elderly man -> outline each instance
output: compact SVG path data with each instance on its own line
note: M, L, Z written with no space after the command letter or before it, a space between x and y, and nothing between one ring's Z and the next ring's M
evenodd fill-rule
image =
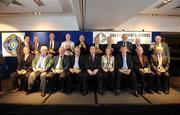
M141 47L137 47L136 50L136 54L133 59L135 60L133 60L134 64L134 71L136 74L136 75L139 79L141 86L141 92L143 96L145 93L145 83L147 80L147 92L151 94L153 94L152 87L153 89L153 80L154 74L151 70L151 67L148 60L147 56L143 55L143 48Z
M69 70L70 63L69 56L65 55L65 49L64 47L60 47L59 50L59 55L55 56L54 59L53 67L51 68L51 72L48 73L47 77L55 77L53 78L57 81L55 81L55 85L58 87L60 84L61 88L61 92L65 92L66 91L65 88L66 88L65 86L65 82L67 79L68 74L69 74L68 70ZM58 79L58 80L56 79L57 77ZM60 83L58 82L61 81Z
M40 77L41 81L40 85L41 95L43 97L45 96L44 85L44 79L43 79L47 74L47 73L50 69L52 66L53 62L53 58L50 57L52 56L48 54L48 50L47 46L41 46L41 53L37 55L36 56L33 61L32 64L33 72L29 75L28 82L28 90L30 90L26 93L29 94L32 90L32 89L34 82L37 78L38 77Z
M168 46L168 44L164 42L162 42L162 40L161 35L160 37L159 35L155 37L155 44L150 45L150 49L152 53L152 54L156 53L156 48L158 47L162 47L163 51L163 55L167 57L168 59L168 63L170 63L170 54Z
M157 83L157 93L160 94L161 94L161 90L162 91L166 94L169 94L169 72L168 74L169 67L169 63L168 56L165 56L164 52L163 54L163 48L161 47L156 47L155 52L155 53L156 54L152 55L151 60L151 64L153 72L156 73Z
M107 45L106 43L103 47L103 52L105 52L105 49L108 48L112 48L113 54L113 55L116 54L116 48L117 48L116 44L113 43L113 40L111 36L110 36L108 37L107 38Z

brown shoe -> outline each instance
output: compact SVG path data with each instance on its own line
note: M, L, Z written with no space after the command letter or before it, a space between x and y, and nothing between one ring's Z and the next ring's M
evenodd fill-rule
M41 97L44 97L46 94L47 93L41 92Z

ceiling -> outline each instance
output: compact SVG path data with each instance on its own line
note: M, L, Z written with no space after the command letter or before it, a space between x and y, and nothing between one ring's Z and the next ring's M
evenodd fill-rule
M42 16L43 15L53 15L65 16L70 15L75 17L78 24L80 30L112 30L122 24L129 20L131 18L138 15L143 15L156 14L171 16L171 15L180 16L180 8L174 9L176 7L180 5L180 0L174 0L166 5L160 8L154 8L158 5L164 1L165 0L40 0L46 5L40 7L33 1L35 0L15 0L18 2L22 4L24 6L21 6L13 4L9 4L8 6L3 3L3 1L8 1L12 2L14 0L0 0L0 18L3 16L15 16L30 15L34 16L35 11L36 12L40 12Z

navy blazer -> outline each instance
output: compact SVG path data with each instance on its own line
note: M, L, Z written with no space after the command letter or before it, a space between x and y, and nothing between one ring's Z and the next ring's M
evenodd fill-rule
M62 62L63 60L62 64L64 71L68 71L70 66L70 61L69 56L64 55L63 59ZM56 68L57 62L58 64L59 56L60 55L58 55L54 57L54 68Z

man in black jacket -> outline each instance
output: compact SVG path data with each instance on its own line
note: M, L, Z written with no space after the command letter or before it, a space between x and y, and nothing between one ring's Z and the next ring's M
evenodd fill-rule
M18 63L18 69L10 75L12 79L13 88L12 92L14 92L18 91L19 87L20 89L19 83L18 85L18 80L20 77L22 81L21 84L22 82L22 86L21 88L24 90L26 90L27 84L27 79L29 76L32 70L32 68L31 64L33 59L34 59L34 55L30 53L30 51L29 47L25 47L27 46L23 47L23 51L24 55L21 57L19 62ZM22 78L25 77L24 79Z
M68 92L70 93L71 91L71 87L73 83L73 81L76 81L76 85L77 83L79 90L80 88L82 76L84 69L85 64L84 61L84 56L79 54L81 53L81 51L79 46L76 46L74 50L74 52L75 54L70 57L70 70L69 68L70 75L68 77L69 79L67 81L67 87L69 88Z
M88 90L88 82L93 80L93 79L97 82L93 85L97 85L98 86L98 90L96 91L100 94L103 94L103 90L102 86L103 82L103 77L101 71L101 58L100 56L96 54L96 48L95 46L91 46L90 49L90 55L87 55L86 59L85 68L85 75L83 77L83 87L82 91L83 89L82 94L85 95L86 95L88 91L87 88Z

